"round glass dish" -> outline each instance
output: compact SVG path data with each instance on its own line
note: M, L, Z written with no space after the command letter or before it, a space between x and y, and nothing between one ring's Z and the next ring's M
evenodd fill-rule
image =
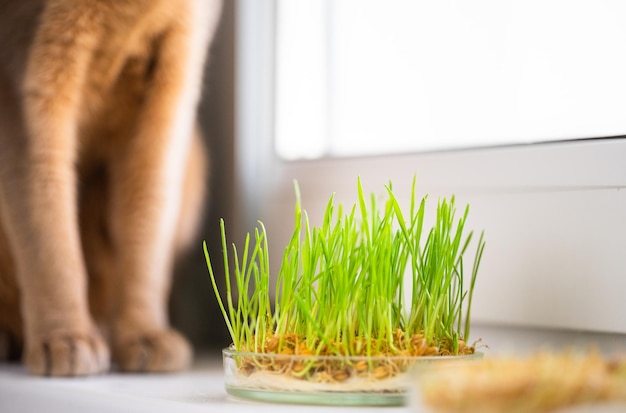
M411 371L416 364L431 363L442 363L453 360L469 360L483 357L481 353L459 356L384 357L348 356L285 355L279 354L236 352L231 348L223 349L223 359L225 375L225 389L230 396L241 399L280 403L357 406L394 406L407 404L407 390L411 383Z

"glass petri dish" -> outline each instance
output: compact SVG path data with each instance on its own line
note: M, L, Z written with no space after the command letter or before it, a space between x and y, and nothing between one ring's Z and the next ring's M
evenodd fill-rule
M407 393L413 378L415 366L433 363L439 364L454 361L482 358L483 354L478 352L470 355L454 356L428 356L412 357L394 356L390 357L291 355L267 353L238 352L231 348L223 349L223 357L226 391L232 398L277 403L348 406L393 406L404 405L408 403Z

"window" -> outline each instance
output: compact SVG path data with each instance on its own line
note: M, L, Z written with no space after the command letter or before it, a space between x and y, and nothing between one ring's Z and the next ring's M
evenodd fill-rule
M363 155L524 143L620 135L626 131L626 76L626 53L621 52L626 40L626 28L620 21L626 14L626 3L615 1L530 0L526 1L479 0L420 1L410 0L295 0L278 0L276 26L276 149L279 156L288 159Z
M471 204L469 227L485 230L487 244L476 291L473 315L476 322L537 326L626 333L626 300L626 260L622 252L626 243L626 110L626 66L625 37L626 4L617 0L456 0L438 1L276 0L272 2L240 0L238 50L238 163L242 225L248 230L261 218L269 232L272 266L276 270L292 228L293 180L299 181L304 206L315 225L331 193L343 204L355 203L357 177L361 177L367 191L381 191L391 179L400 198L408 197L411 179L416 175L420 192L436 203L437 197L456 195L458 205Z

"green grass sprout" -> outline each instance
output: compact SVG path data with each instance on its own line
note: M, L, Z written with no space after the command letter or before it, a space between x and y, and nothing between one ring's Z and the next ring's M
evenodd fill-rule
M385 187L387 197L381 205L375 195L366 196L360 178L357 182L358 202L347 211L330 196L319 228L311 226L306 212L302 209L298 185L294 182L296 197L294 231L284 251L274 292L270 294L270 261L267 234L263 223L259 221L253 239L247 234L241 255L234 244L228 247L224 221L220 221L226 292L220 293L205 241L204 250L211 282L235 350L245 352L312 355L367 356L416 356L472 354L475 346L469 345L471 305L479 267L485 247L484 232L480 234L469 276L464 273L465 257L473 237L473 231L463 235L470 207L465 207L461 216L457 219L455 197L438 200L434 225L424 233L427 197L417 200L415 177L412 184L409 214L405 215L391 185Z

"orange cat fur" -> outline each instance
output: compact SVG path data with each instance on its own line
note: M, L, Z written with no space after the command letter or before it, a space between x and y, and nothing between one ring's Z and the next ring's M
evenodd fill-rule
M186 367L191 359L191 347L185 339L169 326L166 308L173 262L177 253L193 240L202 205L206 166L205 152L195 126L196 107L200 97L203 62L219 16L220 2L213 0L3 0L0 5L0 332L6 344L23 344L23 360L30 372L40 375L67 376L97 374L108 370L112 359L123 371L175 371Z

